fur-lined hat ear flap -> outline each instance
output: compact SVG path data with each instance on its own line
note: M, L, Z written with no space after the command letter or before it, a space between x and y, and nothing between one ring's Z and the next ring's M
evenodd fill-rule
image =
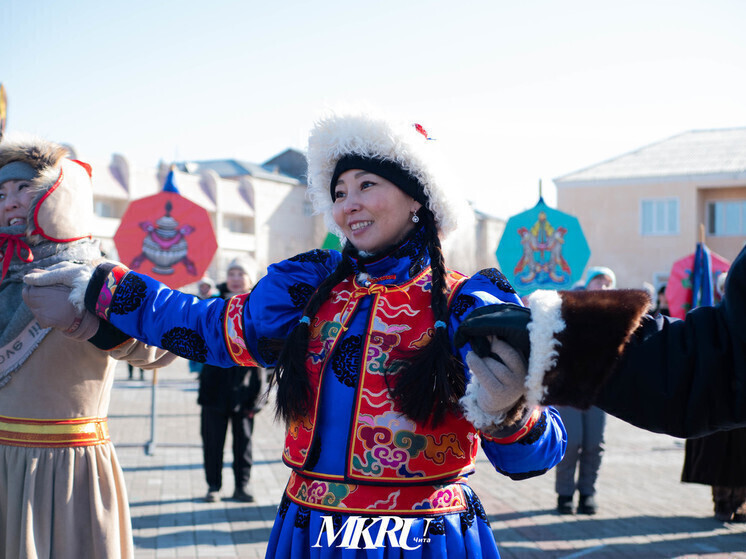
M531 341L531 351L527 384L541 386L528 399L545 405L567 405L583 409L590 407L604 384L615 369L627 343L640 324L650 305L649 295L644 290L600 290L590 291L536 292L530 296L531 322L528 327Z
M44 183L52 183L51 187L43 193L32 210L30 224L29 239L36 243L40 237L55 242L71 242L91 235L93 210L93 197L90 165L75 160L62 159L58 166L45 169L38 181Z

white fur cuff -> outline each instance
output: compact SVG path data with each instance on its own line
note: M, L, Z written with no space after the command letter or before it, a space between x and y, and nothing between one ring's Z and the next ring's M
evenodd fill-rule
M72 285L72 289L68 297L69 300L79 313L82 313L85 309L85 296L87 288L93 273L93 268L81 268L78 275L73 280Z
M528 325L530 344L531 348L526 381L527 392L526 398L529 408L540 405L546 393L546 388L543 382L545 374L555 365L557 360L559 343L554 336L565 329L566 325L561 315L562 300L557 291L540 290L533 293L528 299L531 312L531 321Z

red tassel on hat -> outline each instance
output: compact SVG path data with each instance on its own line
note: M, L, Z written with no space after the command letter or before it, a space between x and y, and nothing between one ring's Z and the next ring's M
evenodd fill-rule
M415 123L414 126L417 131L418 132L424 136L427 140L433 140L433 138L429 137L428 133L427 132L421 124Z

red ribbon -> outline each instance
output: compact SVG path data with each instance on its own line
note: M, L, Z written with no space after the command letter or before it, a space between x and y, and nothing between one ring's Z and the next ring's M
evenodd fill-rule
M0 252L2 259L2 274L0 277L0 283L2 282L8 271L14 253L21 260L28 263L33 262L34 258L30 248L26 242L22 240L24 236L21 233L16 235L0 233ZM23 257L23 250L27 252L27 256Z

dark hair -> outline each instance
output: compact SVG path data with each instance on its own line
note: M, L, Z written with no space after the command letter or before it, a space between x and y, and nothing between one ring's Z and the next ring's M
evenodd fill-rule
M438 425L448 411L456 413L460 411L459 400L465 393L465 378L463 366L451 351L451 341L446 327L436 327L429 344L419 351L409 365L399 373L391 394L399 410L416 422L423 423L430 421L433 426ZM430 257L432 270L431 305L436 323L440 321L447 325L449 320L448 303L448 288L446 282L446 269L433 213L426 209L420 213L426 233L428 253Z
M456 412L460 410L458 401L465 392L465 378L462 364L451 352L451 342L446 328L435 328L431 342L418 352L407 366L395 373L386 373L386 380L391 395L399 411L418 423L431 422L434 426L441 422L448 411ZM273 380L277 385L276 416L287 422L307 415L311 401L311 388L306 368L306 357L309 335L309 323L299 322L282 345L278 359ZM436 322L448 323L448 290L446 282L446 270L433 214L427 208L419 213L425 231L432 272L431 305ZM342 252L342 259L331 275L322 282L310 298L304 310L304 316L313 318L323 303L330 297L331 289L354 271L351 256L357 252L348 242ZM357 266L364 272L364 264L360 261ZM388 383L394 380L393 387Z
M306 368L306 356L309 334L309 324L301 320L295 327L283 343L279 340L273 340L274 344L282 344L273 376L270 383L277 383L277 392L275 408L275 416L287 422L308 414L311 395L311 388ZM304 317L313 318L322 304L329 296L333 287L354 271L350 257L354 249L351 244L347 243L342 253L342 259L335 269L319 286L311 296L304 309Z

